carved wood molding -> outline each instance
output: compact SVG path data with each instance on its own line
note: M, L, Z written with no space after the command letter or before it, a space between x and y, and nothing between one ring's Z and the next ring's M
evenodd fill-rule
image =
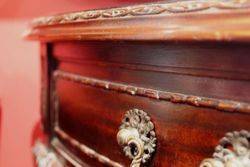
M241 113L245 113L250 114L250 104L248 103L234 101L228 100L224 100L211 98L195 96L191 95L187 95L179 93L174 93L165 91L161 91L153 89L146 88L127 85L119 83L96 79L83 76L59 70L58 70L53 73L53 76L55 80L59 78L65 79L71 81L91 86L119 92L134 95L146 97L158 100L162 100L169 101L175 103L181 103L188 104L193 106L210 108L223 111Z
M93 158L97 160L101 163L108 166L117 167L123 167L122 165L114 161L113 161L105 156L102 155L98 153L94 150L79 142L75 139L70 136L62 130L57 126L54 129L55 133L61 138L65 140L67 142L73 146L77 148L87 155L88 156Z
M189 1L183 1L168 3L162 3L148 4L118 8L107 9L101 10L94 10L77 12L65 14L39 18L35 19L32 23L33 27L49 25L69 23L78 22L85 20L110 18L140 16L152 15L167 14L182 13L202 11L212 9L222 10L229 9L235 9L250 8L250 0L202 0L204 1L196 0L191 0Z
M56 78L54 73L54 77L52 77L53 90L51 96L52 94L53 107L52 114L53 116L51 122L52 120L52 126L55 133L60 139L62 139L67 142L72 146L77 148L78 149L86 155L91 158L98 160L98 161L106 166L117 167L123 167L122 165L97 152L96 151L81 143L72 137L62 130L61 129L59 125L59 102L57 94L54 86L57 76ZM63 153L63 155L61 155L73 164L76 163L75 160L71 160L73 159L68 157L71 153L67 152L69 153ZM56 151L60 151L61 153L64 152L59 149ZM74 157L74 159L78 159L75 157Z

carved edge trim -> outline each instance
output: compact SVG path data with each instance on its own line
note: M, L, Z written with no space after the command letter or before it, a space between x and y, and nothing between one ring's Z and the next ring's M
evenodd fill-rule
M71 164L75 167L82 167L83 165L87 166L86 164L81 162L81 160L80 160L74 155L65 148L65 147L57 137L53 137L53 138L50 143L53 148L57 153L59 155L64 159L66 164Z
M222 111L232 112L239 113L245 113L250 114L250 104L247 103L228 100L224 100L204 97L195 96L191 95L187 95L179 93L174 93L165 91L161 91L153 89L146 88L133 86L102 80L87 77L59 70L56 70L53 74L54 79L61 78L71 81L95 87L103 88L103 89L116 91L133 95L141 96L159 100L169 101L175 103L182 103L187 104L198 107L203 107L210 108Z
M31 24L34 27L50 25L69 23L77 22L87 20L99 19L112 18L118 18L130 16L141 16L152 15L167 14L182 13L202 11L214 8L219 10L230 9L235 9L250 8L250 0L229 0L225 1L221 0L222 1L216 0L205 0L201 1L195 0L186 1L167 3L146 4L142 5L132 6L117 8L98 10L93 10L77 12L59 15L45 17L41 17L33 20Z
M111 160L105 156L102 155L98 153L94 150L79 142L75 139L73 138L63 131L57 126L54 129L55 133L60 137L67 141L68 142L72 145L78 148L79 149L88 156L92 158L98 159L97 160L101 163L109 166L116 167L123 167L122 165L116 162Z

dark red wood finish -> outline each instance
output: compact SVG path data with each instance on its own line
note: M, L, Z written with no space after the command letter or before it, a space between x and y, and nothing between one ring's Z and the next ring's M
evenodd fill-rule
M246 44L236 43L214 43L208 42L200 43L134 42L62 42L53 44L49 52L54 63L52 73L56 70L68 72L82 76L135 86L139 86L177 93L230 100L249 102L248 92L250 88L249 81L249 50ZM203 159L211 156L218 141L226 132L244 129L250 129L249 119L250 115L238 113L234 113L170 102L125 94L117 91L107 90L93 86L85 85L75 81L69 81L59 77L55 82L52 92L52 96L57 95L59 103L59 127L73 138L101 154L106 156L116 162L128 166L130 162L123 153L116 140L116 134L126 110L137 108L144 110L151 116L155 126L157 137L157 150L152 161L149 166L198 166ZM92 161L77 148L68 142L61 138L62 143L85 163L95 166L100 163ZM51 98L51 104L53 109L54 98Z
M85 144L89 147L115 161L128 166L130 162L124 155L116 140L116 136L123 117L126 111L133 108L141 109L148 113L154 122L157 136L157 150L152 161L149 166L198 166L203 159L210 156L214 152L214 147L225 133L233 130L250 129L249 119L250 115L233 114L229 113L179 104L174 104L170 102L166 102L128 95L90 87L68 81L58 80L57 89L60 104L59 117L59 125L62 130L80 142Z
M248 82L243 82L249 80L249 50L245 44L238 44L234 43L230 44L210 43L206 43L200 44L196 43L188 44L180 43L176 44L172 43L151 43L125 42L87 43L59 43L54 46L53 53L59 61L58 68L62 70L83 75L85 76L125 83L174 92L202 96L208 97L223 98L234 100L239 100L249 102L249 98L248 93L250 88Z
M250 130L250 94L250 49L249 45L250 37L250 25L249 12L250 1L245 1L189 1L140 5L128 7L78 12L53 16L39 19L33 22L31 31L27 35L27 39L36 39L42 41L42 62L43 66L42 91L42 116L45 133L49 136L51 147L64 159L71 165L78 164L82 166L110 166L129 165L131 161L124 154L116 140L116 135L125 112L130 109L137 108L147 112L155 125L157 144L156 152L147 166L178 167L198 166L202 160L212 156L215 147L226 132L244 129ZM159 97L159 92L164 94Z

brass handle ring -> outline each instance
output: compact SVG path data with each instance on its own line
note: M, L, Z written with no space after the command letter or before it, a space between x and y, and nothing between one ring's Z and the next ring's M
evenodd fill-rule
M154 129L154 125L151 121L149 116L144 111L136 109L132 109L132 110L127 111L120 127L120 129L118 133L117 134L117 138L118 144L122 146L124 151L125 155L132 159L131 167L140 167L141 163L146 163L151 158L156 146L156 138Z

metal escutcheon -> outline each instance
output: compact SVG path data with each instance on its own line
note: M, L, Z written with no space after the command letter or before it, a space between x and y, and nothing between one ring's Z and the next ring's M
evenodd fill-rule
M209 158L202 161L200 167L250 167L250 132L245 130L240 130L242 131L236 131L227 133L220 141L218 146L216 146L215 151L213 155L213 158Z
M37 141L33 149L33 153L36 159L36 163L38 167L63 167L64 165L60 162L55 153L51 152L44 144L39 141Z
M118 144L122 146L124 151L125 155L132 159L131 167L140 167L142 163L143 164L147 163L150 159L155 150L156 146L156 137L154 129L154 125L151 121L149 116L144 111L137 109L132 109L127 111L121 124L119 132L117 134L117 138Z

